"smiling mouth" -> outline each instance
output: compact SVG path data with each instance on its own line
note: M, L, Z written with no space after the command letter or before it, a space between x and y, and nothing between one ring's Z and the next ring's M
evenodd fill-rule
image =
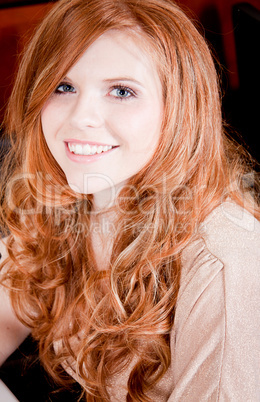
M115 146L109 145L94 145L86 144L72 143L68 142L67 144L70 152L76 155L82 155L86 156L95 155L107 152L113 148L115 148Z

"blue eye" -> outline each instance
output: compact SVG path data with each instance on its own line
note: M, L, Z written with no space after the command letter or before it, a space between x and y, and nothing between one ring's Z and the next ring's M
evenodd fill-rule
M123 98L127 97L131 95L130 92L125 89L121 88L117 88L119 89L116 89L116 94L118 97L122 97Z
M71 85L67 83L62 83L56 88L55 93L61 94L66 93L75 93L75 88Z
M116 86L115 85L110 93L113 97L121 99L126 99L135 96L135 95L134 91L127 87L119 85Z

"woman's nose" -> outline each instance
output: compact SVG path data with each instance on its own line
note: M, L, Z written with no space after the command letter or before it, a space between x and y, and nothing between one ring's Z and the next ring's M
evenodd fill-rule
M79 96L76 101L72 109L70 119L70 123L73 127L78 129L83 130L88 127L98 128L102 126L104 120L102 112L101 102L96 96L88 95Z

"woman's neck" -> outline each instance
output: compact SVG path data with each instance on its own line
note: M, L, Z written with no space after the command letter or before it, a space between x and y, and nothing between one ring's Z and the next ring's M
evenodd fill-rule
M90 226L92 247L97 267L100 270L109 269L110 265L109 264L111 257L112 250L115 237L116 233L116 217L114 211L107 212L91 215Z

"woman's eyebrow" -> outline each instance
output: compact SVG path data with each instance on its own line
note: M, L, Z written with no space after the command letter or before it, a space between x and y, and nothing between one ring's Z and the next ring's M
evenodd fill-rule
M118 81L132 82L133 83L138 85L142 87L144 87L144 85L139 81L138 81L131 77L114 77L116 78L111 78L103 80L104 82L108 83L112 83Z
M64 76L66 77L63 77L61 81L67 81L71 82L72 81L68 76Z

